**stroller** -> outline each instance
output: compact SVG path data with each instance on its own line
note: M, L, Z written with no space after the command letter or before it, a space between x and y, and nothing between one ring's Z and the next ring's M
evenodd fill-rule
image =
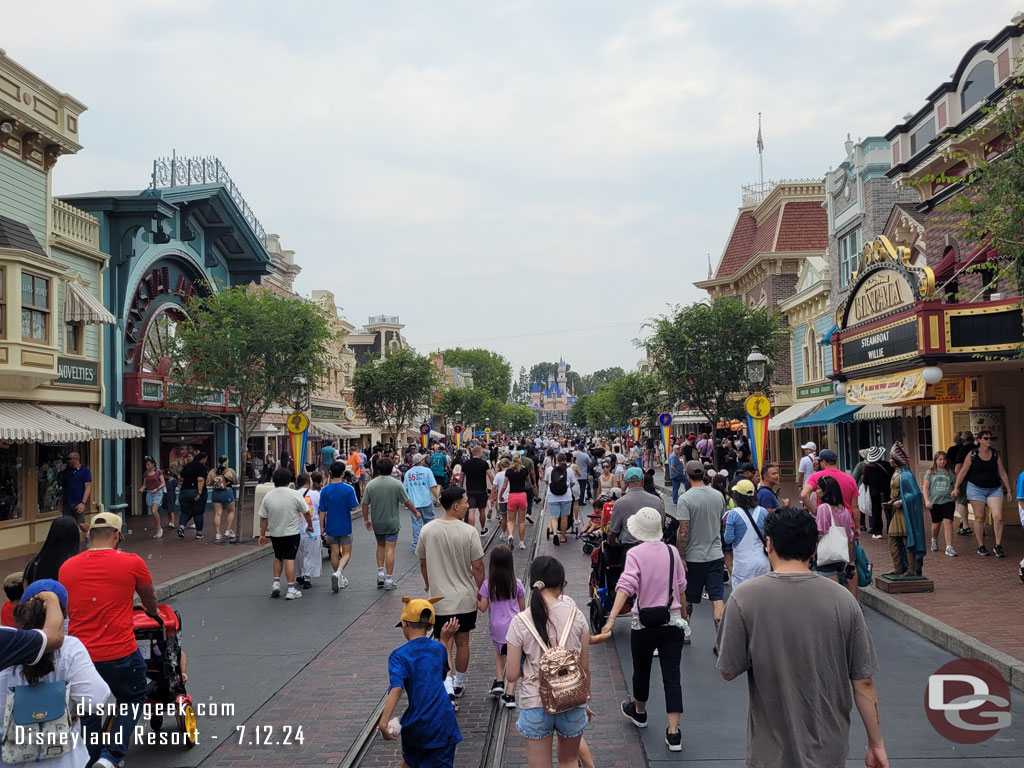
M147 703L159 711L174 712L178 731L183 734L187 748L193 748L197 742L198 723L192 699L186 690L181 667L181 617L170 605L158 605L158 618L149 617L140 606L135 606L133 614L134 634L141 653L146 662L147 690ZM155 732L161 731L163 723L163 714L152 714L149 720L150 728Z
M591 555L591 572L588 585L590 626L592 634L599 634L614 603L617 581L623 570L625 554L620 547L609 547L606 531L610 515L610 504L606 504L602 516L590 515L590 520L601 520L603 524L600 531L582 536L584 553ZM627 615L631 608L632 600L630 598L622 614Z

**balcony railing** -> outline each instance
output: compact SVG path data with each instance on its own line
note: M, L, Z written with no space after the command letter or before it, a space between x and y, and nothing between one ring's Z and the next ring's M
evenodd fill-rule
M368 321L368 325L385 324L399 324L399 316L377 315L379 316L371 316Z
M97 219L91 215L72 206L62 201L53 199L51 209L53 234L67 239L94 250L99 250L99 227Z

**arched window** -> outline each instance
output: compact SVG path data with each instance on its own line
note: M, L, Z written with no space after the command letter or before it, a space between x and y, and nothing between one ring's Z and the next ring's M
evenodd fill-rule
M982 61L974 67L963 81L961 93L961 110L965 113L983 99L990 95L995 89L994 66L992 61Z

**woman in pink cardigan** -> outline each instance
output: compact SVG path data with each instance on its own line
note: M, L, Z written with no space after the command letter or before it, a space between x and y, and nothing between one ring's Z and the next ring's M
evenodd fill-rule
M662 542L662 520L660 511L645 506L627 520L628 531L641 543L628 550L623 572L617 584L615 601L603 631L611 633L614 622L630 596L636 596L632 610L631 650L633 665L633 701L622 702L621 709L624 716L640 728L647 727L646 703L649 699L650 677L654 654L658 653L665 693L668 726L665 741L670 751L679 752L682 748L679 724L682 708L680 665L686 624L681 601L686 585L685 571L677 547Z

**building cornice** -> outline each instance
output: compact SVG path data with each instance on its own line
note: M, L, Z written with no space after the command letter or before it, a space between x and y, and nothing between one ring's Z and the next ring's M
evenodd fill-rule
M728 277L693 282L694 287L704 290L709 290L738 284L744 277L759 267L766 267L772 264L780 265L788 261L801 261L810 256L823 256L827 254L813 251L789 251L787 252L767 252L756 254L739 270Z

